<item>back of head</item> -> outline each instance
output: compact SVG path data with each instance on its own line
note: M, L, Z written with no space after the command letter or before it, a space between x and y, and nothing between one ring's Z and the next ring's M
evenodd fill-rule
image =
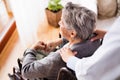
M71 3L70 1L69 3L67 3L62 12L62 16L65 24L66 24L66 26L75 30L77 34L76 37L77 38L79 38L83 40L87 39L93 32L93 31L95 27L96 20L96 16L95 13L88 9L84 7L80 7L80 5Z

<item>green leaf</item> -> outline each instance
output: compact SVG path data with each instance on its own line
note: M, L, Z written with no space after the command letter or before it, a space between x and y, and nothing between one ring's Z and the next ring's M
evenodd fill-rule
M52 11L57 11L63 8L64 7L60 4L58 3L62 0L50 0L48 5L48 9Z

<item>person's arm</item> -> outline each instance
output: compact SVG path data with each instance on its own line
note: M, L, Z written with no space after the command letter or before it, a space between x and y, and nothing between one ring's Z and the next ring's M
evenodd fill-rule
M62 52L60 54L65 62L67 63L67 67L68 67L73 70L75 71L76 76L78 80L98 80L104 78L109 78L107 79L102 79L105 80L110 80L109 76L110 77L115 76L117 75L108 76L111 75L112 72L109 73L109 71L114 71L117 66L119 65L120 55L118 52L120 51L119 41L117 41L117 44L112 43L112 47L111 44L104 45L99 48L98 49L93 55L93 56L81 59L78 58L74 56L74 54L71 50L67 49L66 49ZM114 80L113 78L112 80ZM97 77L94 77L95 76Z
M95 41L96 40L101 39L105 36L106 32L107 31L103 30L98 29L93 32L97 35L95 37L91 38L91 41Z
M76 62L80 59L76 57L75 58L75 54L77 54L77 52L75 52L74 53L69 49L71 48L62 48L59 52L64 62L66 62L68 67L73 70L75 71L75 66Z
M43 48L43 45L45 45L43 42L38 42L37 44L33 46L29 49L27 49L24 53L24 55L22 67L22 74L25 78L29 79L38 78L43 78L49 75L50 75L51 71L52 68L53 70L53 65L57 64L55 63L55 59L57 62L56 58L58 58L57 54L56 53L54 54L53 52L54 56L48 56L40 60L38 60L36 59L37 51L35 50L40 49L42 49L40 50L45 49L45 46Z

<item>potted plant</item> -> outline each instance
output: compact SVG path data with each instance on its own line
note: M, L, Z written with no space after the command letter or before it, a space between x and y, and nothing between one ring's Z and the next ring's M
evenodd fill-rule
M60 21L61 17L62 9L63 7L60 3L61 0L50 0L48 4L48 7L45 9L47 18L49 24L55 27L59 27L58 22Z

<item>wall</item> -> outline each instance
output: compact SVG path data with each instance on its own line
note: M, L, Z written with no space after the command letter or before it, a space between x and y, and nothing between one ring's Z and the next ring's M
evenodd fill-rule
M24 46L27 47L34 43L34 42L38 40L37 34L37 30L40 25L39 22L43 19L40 17L44 15L41 15L41 13L42 11L40 10L44 10L44 6L46 6L47 0L10 0L11 6L11 8L13 12L13 14L15 18L18 32L21 40Z

